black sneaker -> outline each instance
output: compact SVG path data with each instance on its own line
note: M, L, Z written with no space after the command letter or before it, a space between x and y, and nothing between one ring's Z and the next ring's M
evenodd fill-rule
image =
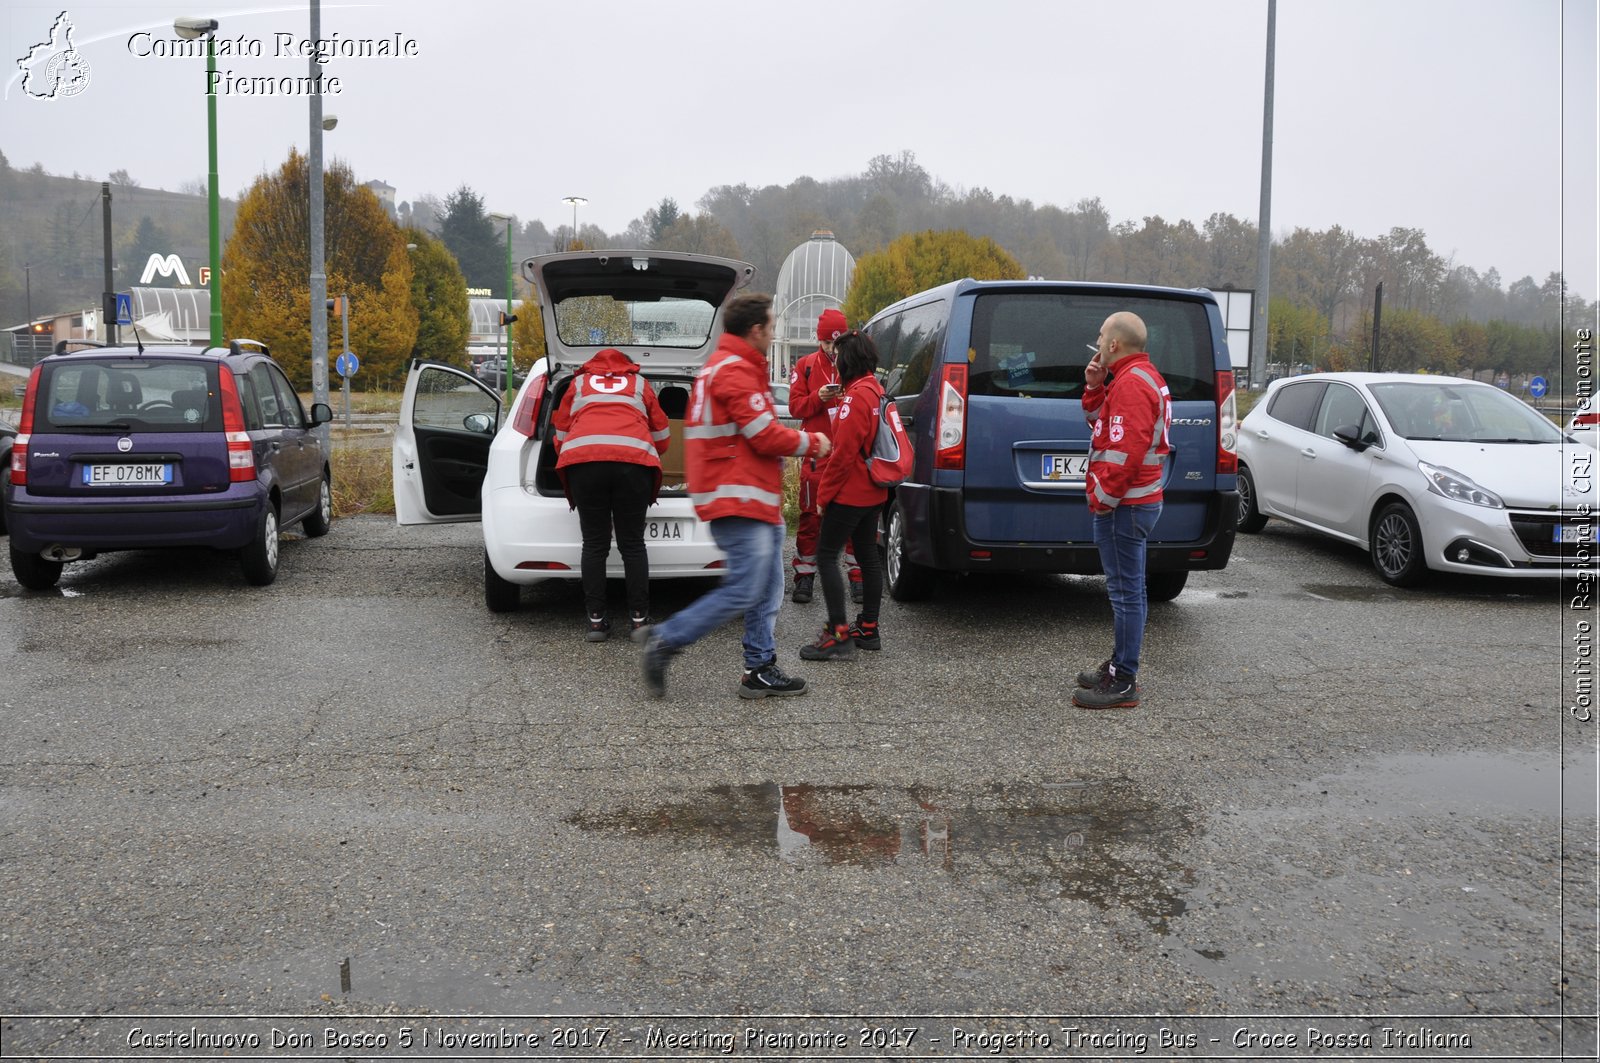
M653 622L648 615L635 614L630 619L630 637L633 642L643 643L647 635L649 627Z
M814 575L796 575L794 582L792 601L798 604L805 604L813 601Z
M808 660L849 660L855 657L856 647L848 627L842 624L835 627L826 627L816 642L802 646L799 650L799 657Z
M1110 673L1092 689L1080 689L1074 692L1072 700L1074 705L1086 709L1136 708L1140 702L1140 688L1133 678L1122 678Z
M855 604L860 604L864 602L864 588L863 581L858 579L849 581L849 594L851 602Z
M869 622L863 621L859 619L850 625L849 633L855 645L858 649L870 651L880 651L882 647L877 621Z
M1110 673L1111 661L1109 657L1093 670L1080 671L1077 676L1077 686L1086 689L1095 689Z
M739 697L749 699L764 698L770 696L794 696L806 693L806 681L801 678L788 676L780 670L774 662L745 672L739 688Z
M642 673L648 692L654 697L663 697L666 691L666 671L671 658L676 651L664 645L658 636L652 634L650 627L641 629L644 651L642 661Z
M590 616L586 640L594 643L606 641L609 637L611 627L608 619L604 616Z

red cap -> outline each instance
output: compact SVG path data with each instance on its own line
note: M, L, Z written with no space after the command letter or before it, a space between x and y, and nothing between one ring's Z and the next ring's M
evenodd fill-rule
M824 342L835 340L849 329L846 317L839 309L829 308L822 312L817 322L817 336L819 341Z

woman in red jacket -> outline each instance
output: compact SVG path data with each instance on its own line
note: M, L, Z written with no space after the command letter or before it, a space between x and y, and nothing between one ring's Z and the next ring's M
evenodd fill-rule
M646 509L655 501L661 480L661 455L667 451L669 424L652 387L639 373L640 367L620 351L605 348L584 364L564 394L553 419L558 457L556 470L579 517L582 538L581 575L589 622L586 638L593 643L606 640L611 632L606 607L606 567L613 531L623 563L631 627L636 631L649 624L649 566L644 534Z
M822 514L817 557L828 614L827 623L818 641L800 648L800 657L809 660L852 659L857 648L874 651L882 648L877 623L883 588L881 560L876 544L880 511L887 499L887 490L872 483L865 462L877 432L880 403L884 391L876 376L878 353L871 337L852 330L836 340L837 366L845 392L834 422L833 449L821 471L816 501ZM846 542L856 542L863 587L862 608L854 625L845 623L845 588L837 558Z

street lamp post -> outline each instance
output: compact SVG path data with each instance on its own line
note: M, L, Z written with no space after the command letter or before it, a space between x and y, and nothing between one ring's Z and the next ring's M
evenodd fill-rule
M514 396L514 366L512 325L516 319L513 313L514 280L513 275L512 222L511 216L495 213L488 216L491 220L504 223L506 227L506 285L505 308L502 318L505 341L505 358L502 364L505 375L504 380L506 395L506 409L509 410Z
M215 33L219 25L216 19L185 17L174 21L174 30L180 38L191 40L206 36L207 71L206 84L208 127L208 178L209 266L208 288L210 305L209 326L211 346L220 347L224 341L223 323L220 296L220 241L216 94L214 89L216 78Z
M569 251L577 246L578 238L577 208L581 205L587 205L588 199L578 196L563 197L563 202L569 204L573 207L573 222L572 237L569 243Z
M324 117L322 103L322 70L317 52L313 48L308 59L311 90L308 97L309 111L308 183L310 264L309 276L311 319L311 365L314 402L329 403L328 331L326 314L327 282L325 270L325 244L322 133L337 125L337 117L330 115ZM320 0L309 0L310 40L320 41ZM329 426L325 424L316 428L324 447L328 446L331 433Z

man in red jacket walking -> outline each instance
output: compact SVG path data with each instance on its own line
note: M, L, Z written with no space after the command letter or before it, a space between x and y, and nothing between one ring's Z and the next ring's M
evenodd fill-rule
M789 408L792 415L801 419L801 430L831 435L844 391L837 365L836 341L849 329L845 315L837 309L829 308L822 312L817 323L818 350L801 358L795 365L790 378ZM821 478L819 463L814 458L800 461L799 492L799 511L795 555L792 563L794 579L793 601L804 604L813 600L821 519L818 514L817 493ZM862 601L862 574L853 552L853 543L846 543L844 556L849 575L852 601Z
M764 295L744 295L729 301L723 312L723 336L697 376L684 431L690 499L726 558L726 573L720 585L659 625L646 629L642 669L647 688L656 698L664 695L666 669L672 656L736 615L744 614L743 657L745 670L737 693L745 699L804 694L805 680L785 675L776 665L775 622L784 593L783 549L787 531L782 511L783 457L825 457L832 447L827 435L790 429L775 414L766 355L774 335L770 298Z
M1137 707L1141 693L1136 680L1148 607L1146 595L1146 545L1163 507L1162 477L1170 448L1168 436L1172 414L1169 388L1146 352L1147 328L1137 315L1121 311L1105 319L1097 341L1097 353L1085 368L1084 414L1093 426L1086 492L1114 619L1114 654L1095 670L1080 672L1073 703L1086 710Z

